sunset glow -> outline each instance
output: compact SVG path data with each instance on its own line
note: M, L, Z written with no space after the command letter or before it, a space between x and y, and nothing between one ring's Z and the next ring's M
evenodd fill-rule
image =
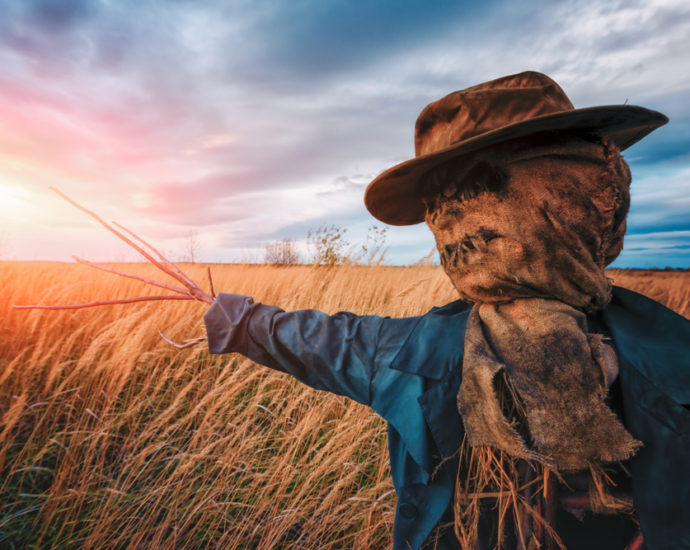
M25 206L25 201L21 199L26 197L27 193L23 189L16 187L16 188L0 185L0 208L5 215L10 214Z

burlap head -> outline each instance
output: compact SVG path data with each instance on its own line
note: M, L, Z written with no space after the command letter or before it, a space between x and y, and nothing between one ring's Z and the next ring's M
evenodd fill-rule
M596 143L578 136L551 134L532 137L528 142L508 143L436 169L423 181L420 190L427 207L426 220L435 237L444 268L463 299L474 302L466 333L462 383L458 399L466 430L472 444L495 446L524 458L536 458L560 470L582 469L592 462L628 459L638 445L604 402L616 360L614 350L605 344L601 335L588 334L585 312L603 308L610 299L610 285L603 270L621 251L629 200L630 172L617 147L609 142ZM504 376L523 413L524 426L516 426L516 419L505 419L495 396L496 376Z
M576 307L602 308L609 300L609 284L603 270L621 252L629 199L630 170L617 149L613 144L597 144L574 136L542 135L522 143L510 143L446 165L428 174L420 189L427 206L426 221L434 234L443 266L463 299L474 302L494 303L524 297L556 298Z

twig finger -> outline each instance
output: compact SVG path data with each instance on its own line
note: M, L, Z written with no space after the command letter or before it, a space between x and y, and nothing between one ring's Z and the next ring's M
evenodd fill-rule
M181 277L185 279L190 285L196 287L196 285L177 265L170 261L159 251L149 243L129 229L117 222L113 221L113 225L125 232L148 248L159 257L158 258Z
M165 341L178 349L185 349L196 345L203 342L208 338L205 337L201 337L185 341L184 343L180 344L175 342L169 338L159 329L158 332L161 337Z
M72 256L75 261L79 263L84 264L97 269L118 275L123 277L141 281L142 282L188 296L191 296L188 290L183 288L170 285L142 276L122 271L100 264L83 259L76 256Z
M130 239L112 227L95 213L89 210L70 198L59 190L51 186L50 189L55 192L71 204L96 220L103 226L138 252L157 267L186 286L189 286L188 281L179 276L179 275L162 264Z
M150 296L124 299L116 300L91 302L83 304L57 305L12 305L12 309L33 309L56 310L64 310L79 309L109 305L127 304L131 303L149 301L172 300L195 300L192 296L169 295L167 296Z
M50 189L74 206L96 220L103 226L138 252L162 271L180 282L189 290L189 294L198 300L208 303L213 303L212 299L184 274L180 275L176 271L161 263L129 238L118 231L94 213L73 200L56 188L51 186ZM136 238L143 241L140 237ZM147 244L151 249L151 246Z

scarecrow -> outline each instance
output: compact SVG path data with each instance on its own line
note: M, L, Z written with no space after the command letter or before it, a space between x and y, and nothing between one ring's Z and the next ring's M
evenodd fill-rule
M311 387L344 395L370 406L387 421L391 471L398 497L393 548L534 548L641 549L690 548L690 476L687 471L690 452L690 371L689 360L690 322L648 298L611 285L603 270L622 250L629 199L630 171L620 152L668 121L665 115L636 106L623 105L575 109L561 88L544 74L526 71L458 91L426 106L415 123L415 157L382 173L366 188L365 205L376 218L393 226L426 222L435 237L442 264L462 299L418 317L397 319L341 313L331 316L312 310L287 312L240 295L205 293L161 256L154 262L182 282L176 293L212 304L204 317L210 353L238 352L263 365L288 373Z

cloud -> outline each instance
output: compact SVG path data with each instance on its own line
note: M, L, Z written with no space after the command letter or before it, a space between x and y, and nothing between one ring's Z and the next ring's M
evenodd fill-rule
M610 267L623 267L646 268L674 266L672 267L690 269L690 231L665 231L663 232L656 232L627 235L625 239L624 248L620 256Z
M469 22L486 9L486 4L478 7L451 1L443 1L424 4L412 1L398 2L392 10L390 4L377 2L326 3L314 0L288 3L258 2L255 12L257 16L252 19L244 36L249 38L250 58L230 57L227 68L233 74L239 73L248 81L264 86L269 82L279 82L303 90L305 85L312 85L322 79L358 70L370 63L385 58L408 47L411 42L418 46L433 40L459 21ZM237 35L230 35L231 44L236 44Z
M363 193L368 183L372 181L373 177L372 175L362 174L355 174L357 175L345 176L339 176L335 178L330 186L318 192L318 196L323 197L327 197L333 195L339 195L345 193L355 193L359 196L363 196Z
M690 169L686 166L677 167L677 163L660 163L646 170L642 171L638 179L634 175L631 190L631 208L628 218L628 234L643 234L661 231L669 231L690 230L690 197L687 192L690 185Z

